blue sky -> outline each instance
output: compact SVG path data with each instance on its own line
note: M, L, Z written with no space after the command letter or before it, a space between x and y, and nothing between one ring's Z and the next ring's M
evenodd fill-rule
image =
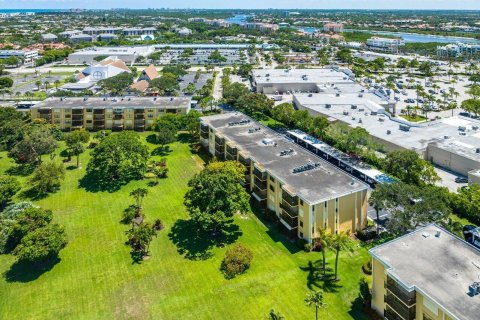
M480 0L392 0L340 0L336 1L328 0L246 0L239 1L226 0L0 0L0 9L23 8L109 8L115 7L132 8L307 8L330 9L442 9L471 9L480 10Z

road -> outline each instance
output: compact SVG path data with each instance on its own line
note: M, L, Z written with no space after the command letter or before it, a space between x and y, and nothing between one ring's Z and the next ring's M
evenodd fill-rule
M215 79L215 81L213 91L213 98L217 101L221 99L223 95L223 91L221 85L222 80L223 76L223 69L221 69L217 75L217 76Z

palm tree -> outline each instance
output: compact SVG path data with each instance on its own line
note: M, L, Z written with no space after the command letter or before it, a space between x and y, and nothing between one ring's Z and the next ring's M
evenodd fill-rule
M286 318L281 315L281 314L277 312L273 309L271 309L269 313L268 319L271 320L283 320Z
M419 98L424 92L424 88L419 84L415 86L416 93L417 107L419 106L419 101L418 103Z
M313 306L315 307L315 319L318 320L318 311L320 308L324 308L327 306L326 305L323 300L323 293L322 289L317 291L311 291L307 293L307 297L305 300L306 305L310 307Z
M131 196L135 199L136 205L139 209L141 207L143 199L148 193L148 190L144 188L138 188L136 189L135 189L130 192L130 196Z
M17 91L15 94L15 95L17 98L18 101L21 95L21 92Z
M55 80L54 83L56 89L58 89L59 84L60 86L60 81L59 80Z
M456 221L450 218L449 218L446 220L440 221L439 224L444 228L452 233L457 235L460 236L462 235L463 227L463 225L458 221Z
M48 85L50 84L49 81L46 81L44 82L45 90L48 90Z
M42 84L40 80L36 80L38 81L35 81L35 84L37 87L38 92L40 89L41 84Z
M318 237L314 240L316 245L321 247L320 248L322 253L322 263L323 275L325 278L326 274L326 250L330 241L332 235L328 233L326 229L322 228L318 228Z
M335 261L335 266L334 281L338 281L338 263L339 255L342 250L344 251L348 251L352 252L353 250L353 242L351 238L350 237L350 231L342 231L332 236L331 240L329 244L329 248L333 251L334 251L336 256Z
M31 98L33 97L33 95L30 91L26 91L24 94L31 102Z

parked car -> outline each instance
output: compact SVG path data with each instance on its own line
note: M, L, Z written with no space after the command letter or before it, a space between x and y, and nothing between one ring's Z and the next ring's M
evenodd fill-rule
M456 179L455 177L455 182L458 183L468 183L468 178L464 177L457 177Z

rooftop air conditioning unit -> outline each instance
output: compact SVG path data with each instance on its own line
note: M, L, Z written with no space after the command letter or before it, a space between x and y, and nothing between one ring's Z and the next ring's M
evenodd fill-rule
M363 97L363 93L361 93L357 96L359 97Z
M362 119L360 118L359 117L358 123L363 123Z
M406 125L400 124L399 128L401 131L405 131L406 132L410 131L410 126Z
M383 118L379 118L380 123L381 122L384 122L386 120Z
M377 116L377 112L375 111L371 111L371 113L370 114L375 116L376 114Z
M476 153L480 154L480 148L476 148Z
M387 130L387 135L390 135L391 134L391 130Z
M336 93L336 97L340 97L340 93Z
M451 137L447 135L446 136L445 134L444 139L449 139Z
M330 110L331 106L330 104L326 104L325 106L328 110L329 108Z
M348 115L350 113L347 111L343 111L343 115Z
M355 110L356 108L357 110L357 105L351 105L351 109Z
M459 126L458 128L458 132L459 131L463 132L466 131L466 127L464 126Z

